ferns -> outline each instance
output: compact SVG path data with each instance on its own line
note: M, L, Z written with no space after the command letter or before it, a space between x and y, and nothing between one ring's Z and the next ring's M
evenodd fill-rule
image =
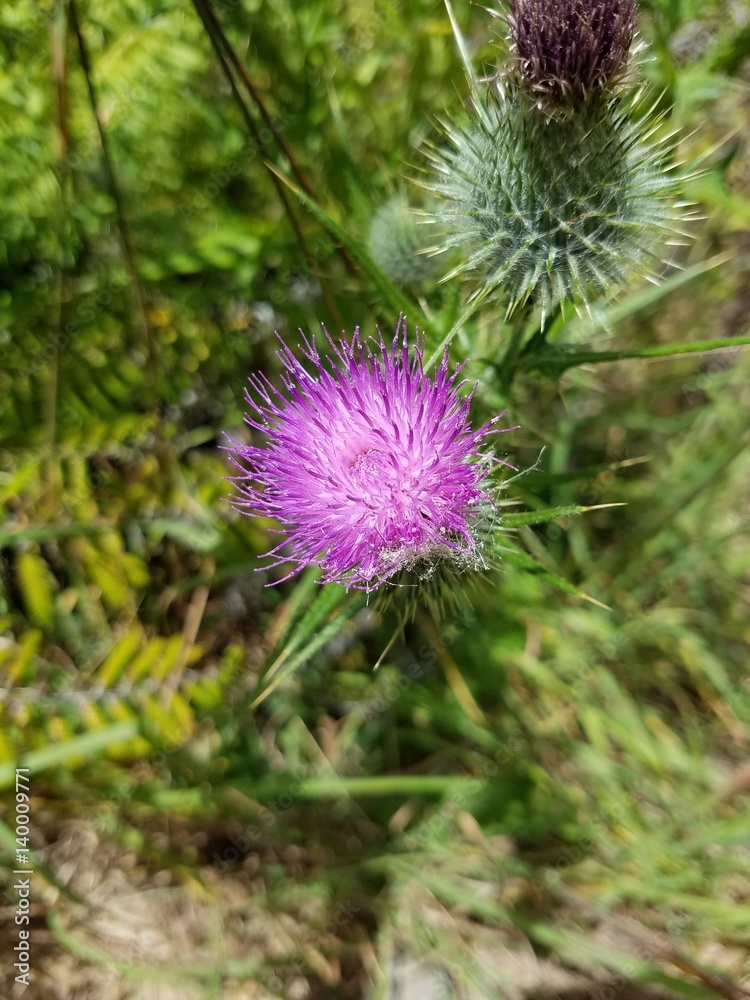
M16 562L16 571L19 587L30 623L51 632L54 626L55 614L53 593L54 583L45 561L37 552L26 551L18 554Z
M65 745L80 746L83 735L100 732L105 737L101 745L113 759L131 760L147 756L157 748L177 749L192 735L200 717L220 707L229 687L237 682L238 659L230 646L224 656L200 670L196 667L205 654L199 645L186 649L181 636L148 639L140 626L134 625L122 633L96 667L81 674L66 671L39 656L41 632L28 631L18 643L6 640L0 651L0 688L4 692L0 709L0 731L5 735L0 745L0 774L6 775L5 765L21 759L38 760L35 751L46 746L58 746L62 757ZM129 725L132 735L122 740L123 724ZM83 763L86 758L76 756L68 763ZM107 744L106 733L111 730L115 738Z
M154 518L153 497L165 489L152 450L159 417L133 411L126 372L136 370L122 365L106 365L97 386L91 386L91 369L63 367L60 401L82 417L58 428L53 449L41 442L35 449L18 441L18 461L10 449L0 481L0 499L12 514L0 533L0 548L5 548L5 584L17 611L2 623L5 633L0 650L0 728L5 734L0 762L7 764L48 747L71 748L70 766L82 764L87 758L76 749L88 734L98 734L97 751L123 761L151 755L156 747L179 747L194 731L200 717L222 705L228 687L236 682L238 663L235 653L207 655L204 648L183 636L181 620L170 621L171 607L185 601L172 587L142 603L152 579L154 561L166 558L177 567L191 564L191 552L211 553L222 539L218 518L196 524L196 508L188 484L172 490L172 517ZM197 464L219 482L218 455ZM9 397L19 418L18 393ZM21 388L35 383L21 379ZM12 431L12 419L3 425Z

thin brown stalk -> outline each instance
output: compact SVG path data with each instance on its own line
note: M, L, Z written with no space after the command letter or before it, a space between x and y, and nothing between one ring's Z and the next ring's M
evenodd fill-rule
M279 149L289 162L292 171L302 189L312 200L317 201L314 190L299 164L295 156L269 112L264 101L226 35L219 21L207 0L193 0L196 9L213 42L215 49L221 48L257 107L265 123L273 135ZM348 272L353 275L357 274L357 267L345 247L338 246L336 250Z
M125 208L124 199L115 168L108 136L103 123L87 45L81 29L76 0L68 0L71 29L76 40L81 67L85 78L90 105L99 136L103 166L110 194L114 202L122 250L128 272L130 289L139 332L146 351L154 406L158 406L160 397L158 356L154 338L148 318L146 304L146 295L140 279L132 233Z
M230 63L241 80L257 107L266 125L272 133L279 148L287 159L300 186L311 198L315 198L314 192L293 153L269 112L259 92L253 83L245 67L239 58L224 31L218 18L206 0L198 0L196 6L202 8L199 12L205 24L210 21L211 30L220 43Z
M237 86L224 50L230 45L227 41L225 46L222 40L223 34L207 4L202 0L193 0L196 11L205 28L226 78L229 83L233 96L241 111L244 121L258 148L262 145L258 128ZM274 172L269 170L275 189L294 230L295 235L306 258L311 257L311 251L282 184ZM326 306L335 323L341 327L343 322L339 311L323 281L321 279L321 289Z
M67 209L67 196L68 178L67 167L70 144L68 130L67 103L67 55L65 42L66 20L64 8L60 8L50 25L51 64L55 84L56 106L56 122L60 171L59 268L57 282L57 295L55 323L57 327L58 344L62 343L62 332L64 324L65 281L65 244L68 214ZM45 399L46 442L49 453L44 475L48 501L53 504L56 487L53 456L57 435L57 419L60 371L60 349L57 348L51 361Z

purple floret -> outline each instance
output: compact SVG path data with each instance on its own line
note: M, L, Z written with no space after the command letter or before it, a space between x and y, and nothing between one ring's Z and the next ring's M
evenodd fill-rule
M607 89L625 73L636 24L637 3L633 0L508 0L510 33L513 41L522 78L533 91L565 102L585 99L589 94Z
M477 550L476 526L481 513L493 508L492 497L483 484L491 464L498 461L480 448L486 436L503 430L495 427L502 414L475 431L468 420L471 395L457 395L466 381L456 382L462 365L449 374L448 351L435 375L427 375L423 368L424 336L410 361L406 322L400 321L389 349L380 334L373 342L363 341L357 328L350 340L335 341L325 332L334 354L326 359L306 337L302 354L316 368L312 375L283 342L279 355L285 369L281 392L263 375L252 375L246 397L251 410L245 421L267 438L264 448L232 443L233 461L242 474L233 478L239 495L232 500L237 509L252 515L273 517L281 523L285 539L269 553L274 566L290 561L296 564L289 575L312 563L323 569L323 579L370 592L402 570L449 559L464 564Z

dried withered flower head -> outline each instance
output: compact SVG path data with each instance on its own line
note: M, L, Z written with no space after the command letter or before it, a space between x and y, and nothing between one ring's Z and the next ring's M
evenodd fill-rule
M636 0L507 0L510 11L508 22L520 76L542 106L564 106L585 101L593 94L607 92L625 73L635 28Z

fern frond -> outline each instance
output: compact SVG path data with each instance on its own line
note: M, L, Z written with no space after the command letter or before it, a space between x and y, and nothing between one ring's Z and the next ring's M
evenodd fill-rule
M55 623L55 613L54 600L55 582L44 559L38 552L30 551L19 552L16 558L16 573L19 587L29 620L35 625L47 631L52 631Z

